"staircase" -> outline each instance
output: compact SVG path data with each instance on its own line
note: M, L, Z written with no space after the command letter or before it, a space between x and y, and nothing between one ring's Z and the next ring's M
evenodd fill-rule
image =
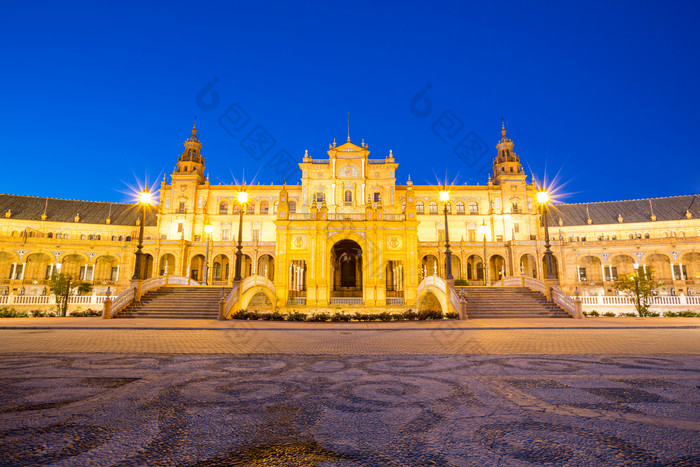
M173 286L171 287L164 287L144 295L139 303L133 303L115 317L118 318L149 318L218 319L218 303L223 289L225 298L231 291L231 287L195 287Z
M525 287L486 287L471 286L462 288L467 302L467 315L469 319L490 318L571 318L571 315L555 303L547 301L544 295Z

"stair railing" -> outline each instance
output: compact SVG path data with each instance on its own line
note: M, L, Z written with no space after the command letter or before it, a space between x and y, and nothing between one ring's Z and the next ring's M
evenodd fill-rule
M154 277L144 280L141 286L141 294L142 296L151 291L167 285L192 285L199 286L201 284L186 277L181 276L164 275ZM136 296L136 286L131 286L110 303L103 305L103 317L108 318L112 318L132 304ZM104 316L107 312L110 316Z

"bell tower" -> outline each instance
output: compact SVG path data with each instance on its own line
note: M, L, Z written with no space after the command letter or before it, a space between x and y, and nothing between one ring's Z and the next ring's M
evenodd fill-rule
M519 160L519 158L513 149L514 143L506 134L505 124L502 119L501 138L496 146L497 154L493 163L493 185L500 185L508 181L523 181L526 177Z
M172 176L185 175L191 176L194 175L198 183L204 183L205 179L204 174L204 159L201 154L201 148L202 146L197 137L196 117L191 135L184 143L185 150L179 157L174 171Z

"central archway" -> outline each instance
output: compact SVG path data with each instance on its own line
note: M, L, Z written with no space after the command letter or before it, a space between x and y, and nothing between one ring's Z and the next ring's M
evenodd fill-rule
M330 296L337 297L362 297L362 249L358 243L352 240L347 239L341 240L334 244L331 250L332 291Z

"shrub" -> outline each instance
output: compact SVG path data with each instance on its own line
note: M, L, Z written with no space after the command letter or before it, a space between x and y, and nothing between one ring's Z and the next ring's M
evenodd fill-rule
M437 310L422 310L418 311L417 316L418 320L429 320L442 319L442 312Z
M87 310L81 311L80 310L69 313L69 316L74 317L98 317L102 315L102 312L98 310L88 309ZM52 314L48 315L46 314L42 316L53 316L53 312ZM35 310L38 311L40 310Z
M305 313L297 311L292 311L286 315L286 320L289 321L293 321L297 322L301 321L305 321L307 320L307 316Z
M251 319L251 313L246 310L239 310L235 312L231 315L231 319L236 319L247 320Z
M457 279L454 281L454 285L457 286L468 286L468 281L463 279Z
M597 310L593 310L587 313L584 313L585 316L593 317L597 317L600 316L599 312L595 311Z
M9 318L28 317L28 314L25 312L18 311L14 309L5 307L1 307L0 310L0 318Z
M612 312L609 311L602 314L602 316L607 317L615 317L617 316L616 313Z
M697 315L697 313L695 313L689 310L684 311L678 312L678 316L681 317L696 317Z
M351 316L347 314L341 312L337 312L332 315L330 320L334 322L348 322L351 320Z
M330 321L331 319L331 315L327 313L323 312L321 312L309 316L307 320L313 322L323 322Z
M402 313L402 318L405 320L414 320L418 319L418 314L410 309Z
M658 312L648 312L647 315L649 317L659 317L660 315L660 313Z
M255 319L260 320L268 321L272 320L272 313L266 312L268 313L256 313L254 312L256 316Z
M635 317L639 316L635 313L631 312L624 312L626 313L621 313L620 316L625 317Z
M392 315L388 312L382 312L377 315L377 316L379 320L383 322L387 322L392 320Z
M450 311L445 314L445 318L448 319L458 319L460 318L459 313L452 311Z
M665 317L679 317L679 314L675 312L669 311L667 311L663 313L664 318Z

